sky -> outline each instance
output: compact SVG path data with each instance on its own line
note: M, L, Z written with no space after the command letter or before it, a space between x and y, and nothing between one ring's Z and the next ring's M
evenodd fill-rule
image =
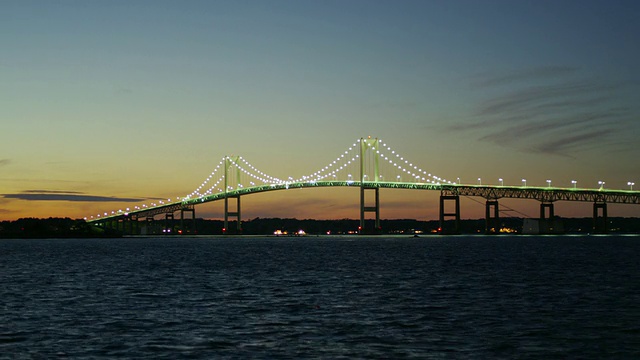
M64 217L79 218L155 199L184 196L198 186L224 155L241 155L264 172L281 178L301 176L316 171L360 137L378 137L429 172L465 183L495 183L502 177L505 185L543 185L550 178L555 186L569 186L574 178L581 187L595 187L604 180L608 189L628 189L628 181L640 183L640 100L640 21L640 2L613 0L520 1L516 0L391 1L361 0L107 1L3 1L0 9L0 221L28 217ZM352 189L329 188L255 194L243 198L243 217L359 218L359 192ZM383 189L380 202L382 218L438 219L438 193ZM557 203L557 216L591 216L592 204ZM483 199L462 199L462 218L484 217ZM501 200L501 204L535 217L539 204L534 201ZM217 202L197 207L197 217L222 218L223 206ZM610 206L609 216L640 216L638 205Z

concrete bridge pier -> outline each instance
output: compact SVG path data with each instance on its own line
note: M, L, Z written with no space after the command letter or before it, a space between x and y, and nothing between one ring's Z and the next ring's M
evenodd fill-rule
M134 214L132 215L130 215L131 233L129 234L136 235L140 233L139 216Z
M550 234L555 232L559 230L554 225L555 220L554 219L555 216L554 211L554 206L553 202L549 201L543 201L540 205L539 234Z
M381 232L380 221L379 194L379 187L368 188L363 186L361 187L360 206L360 224L359 229L361 234L373 234ZM365 228L365 212L375 212L375 220L374 229L370 230ZM374 206L366 206L366 196L365 192L373 189L374 193Z
M143 235L149 235L154 233L154 217L152 214L151 216L147 216L145 220L144 233Z
M123 218L123 234L127 235L131 235L135 234L134 232L135 222L137 222L138 221L134 221L133 216L127 215L126 214Z
M172 212L166 212L165 215L164 221L163 232L165 234L170 234L173 230L174 217L174 213Z
M116 221L116 229L120 234L124 234L125 226L125 222L124 218L118 217Z
M540 205L540 220L551 219L553 219L555 215L554 214L554 206L553 202L542 202Z
M599 201L593 203L593 229L594 233L600 234L604 234L608 233L607 206L606 202L597 202Z
M240 194L235 196L231 196L225 197L225 203L224 208L225 212L224 219L224 226L223 233L226 234L234 234L232 233L240 234L242 233L241 214L241 209ZM236 219L236 227L235 231L230 231L228 224L230 216L231 217ZM229 199L233 199L236 198L236 207L235 211L229 211Z
M441 234L460 234L460 206L459 195L441 195L440 198L439 230ZM445 203L453 200L454 204L454 212L445 212ZM454 218L453 226L447 226L448 224L446 222L447 218Z
M196 222L195 208L194 206L190 206L188 207L184 207L180 209L180 228L182 232L182 234L184 234L188 232L193 234L197 233ZM185 224L185 213L187 212L191 213L192 225L192 227L186 231Z
M499 206L498 199L489 199L486 201L485 234L498 234L500 231Z
M107 229L112 230L116 230L116 227L115 220L111 219L104 222L104 228Z

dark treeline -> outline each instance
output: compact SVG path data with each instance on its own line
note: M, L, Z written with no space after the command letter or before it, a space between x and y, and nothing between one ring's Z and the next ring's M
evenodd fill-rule
M13 221L4 221L0 222L0 238L75 238L98 237L109 237L120 236L116 232L99 229L87 223L81 219L59 218L49 218L45 219L33 218L23 218Z
M97 228L81 219L59 218L40 219L36 218L24 218L13 221L0 221L0 238L74 238L117 237L122 235L118 230ZM293 235L302 230L307 234L315 235L332 234L350 234L358 231L359 221L353 219L321 220L286 218L256 218L242 222L242 235L272 235L276 230ZM367 220L365 230L370 233L391 234L437 233L440 224L437 220L423 221L412 219L398 219L396 220L381 220L381 229L377 231L373 230L373 220ZM608 229L610 233L621 233L640 234L640 218L619 218L608 218ZM218 235L223 233L223 221L197 218L195 222L196 229L184 229L183 234ZM565 233L591 233L593 228L593 218L561 218ZM485 232L485 219L461 220L460 229L461 234L476 234ZM522 233L524 218L500 218L501 229L508 232ZM151 235L161 234L166 225L172 229L172 234L179 233L179 219L169 224L159 219L153 229L146 234ZM236 223L230 221L227 233L231 234L235 233ZM192 227L191 221L184 224Z

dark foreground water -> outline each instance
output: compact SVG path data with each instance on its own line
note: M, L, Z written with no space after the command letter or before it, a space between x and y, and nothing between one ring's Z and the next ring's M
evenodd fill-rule
M430 237L416 238L156 238L36 240L0 240L0 358L203 358L442 358L625 359L640 358L640 237L604 236L598 237Z

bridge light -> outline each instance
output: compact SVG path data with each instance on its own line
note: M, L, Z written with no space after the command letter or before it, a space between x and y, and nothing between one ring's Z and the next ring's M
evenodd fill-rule
M601 191L604 187L605 183L604 181L598 181L599 186L600 186L599 188Z
M481 179L479 176L478 180L478 184L481 185Z
M548 185L548 187L551 187L551 180L547 179L546 181Z
M526 186L526 179L522 179L523 185L525 188Z
M577 181L575 180L571 180L572 185L573 183L573 188L576 189L577 185Z
M503 178L499 178L498 180L501 184L501 186L504 186L504 183Z
M628 182L627 185L630 186L630 190L633 190L633 185L635 185L635 183L633 182Z

